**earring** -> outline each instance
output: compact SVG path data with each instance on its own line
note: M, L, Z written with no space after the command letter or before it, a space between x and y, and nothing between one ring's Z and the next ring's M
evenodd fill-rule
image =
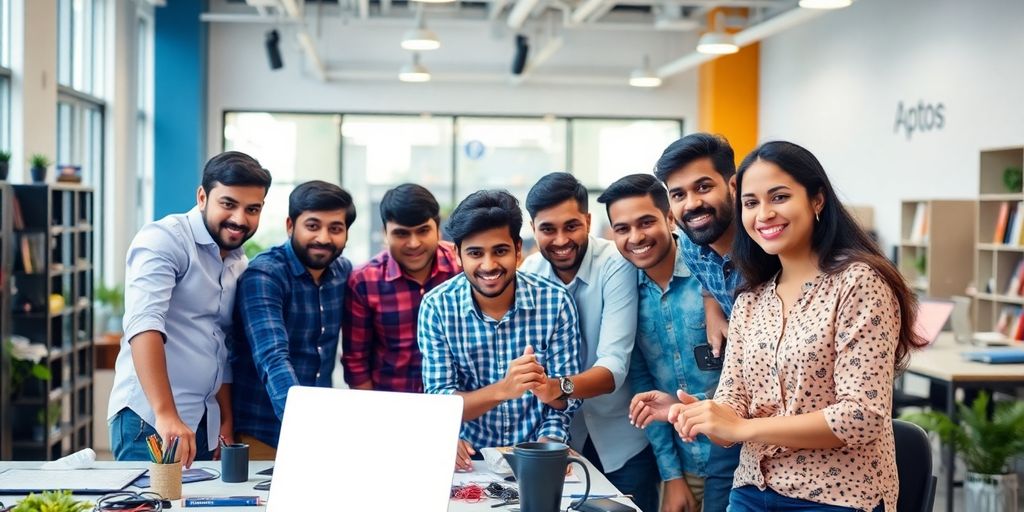
M816 212L815 215L816 221L819 222L820 222L820 212Z

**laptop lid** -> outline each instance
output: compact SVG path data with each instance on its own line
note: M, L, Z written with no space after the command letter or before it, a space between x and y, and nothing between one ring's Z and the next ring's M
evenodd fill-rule
M930 299L920 299L918 313L914 328L915 332L930 344L936 341L944 326L949 319L954 307L953 302Z
M302 510L368 511L373 510L415 510L425 512L446 512L448 507L463 406L462 398L457 396L383 392L295 386L289 389L268 503L268 512L292 512Z

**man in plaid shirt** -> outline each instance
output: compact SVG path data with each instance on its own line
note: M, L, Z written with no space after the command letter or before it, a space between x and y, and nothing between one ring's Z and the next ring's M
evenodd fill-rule
M517 272L516 268L521 252L522 214L517 200L506 191L476 191L461 202L450 217L447 228L455 243L463 273L426 294L420 309L418 342L423 355L423 380L426 393L461 395L464 400L463 425L458 446L456 469L469 469L476 449L539 440L568 441L568 426L580 401L563 396L546 405L531 392L552 379L579 373L581 341L577 310L569 293L561 286L540 277Z
M439 206L433 195L424 187L414 184L403 184L386 192L380 204L380 211L387 249L354 270L349 277L342 322L343 346L341 361L345 371L345 380L351 388L373 390L408 392L422 392L421 355L416 338L418 312L423 295L461 272L452 243L440 241Z
M348 259L340 257L347 241L348 230L355 219L356 214L351 195L335 185L320 181L313 181L298 185L289 197L289 218L285 221L290 240L257 256L240 279L237 290L235 332L231 354L231 362L234 375L233 407L237 440L250 445L252 459L274 459L288 390L293 385L331 387L341 321L341 312L347 279L352 267Z

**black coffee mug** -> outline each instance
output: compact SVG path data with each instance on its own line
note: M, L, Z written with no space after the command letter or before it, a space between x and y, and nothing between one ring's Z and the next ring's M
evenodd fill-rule
M249 465L249 445L242 443L236 443L221 446L221 478L223 482L230 483L237 483L248 481Z

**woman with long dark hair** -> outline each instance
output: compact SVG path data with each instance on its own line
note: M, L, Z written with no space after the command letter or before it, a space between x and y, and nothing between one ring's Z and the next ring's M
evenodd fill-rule
M896 510L898 485L891 420L892 383L895 373L905 368L911 349L924 343L912 330L917 308L915 297L898 272L842 206L818 160L807 150L790 142L775 141L762 144L743 160L736 178L736 209L744 229L738 229L731 254L745 280L731 316L724 369L714 399L698 401L680 392L681 403L672 407L668 417L684 440L703 433L720 445L744 442L730 500L730 512L761 510Z

